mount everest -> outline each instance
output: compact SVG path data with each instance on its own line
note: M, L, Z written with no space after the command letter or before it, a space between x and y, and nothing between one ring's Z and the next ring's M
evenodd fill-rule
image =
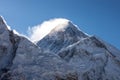
M70 21L65 19L61 20L64 22L57 23L53 29L42 38L35 43L32 42L26 38L22 36L15 34L14 31L9 29L8 26L5 21L1 16L0 18L0 80L120 80L120 51L108 43L104 41L96 36L92 36L88 35L83 32L76 26Z

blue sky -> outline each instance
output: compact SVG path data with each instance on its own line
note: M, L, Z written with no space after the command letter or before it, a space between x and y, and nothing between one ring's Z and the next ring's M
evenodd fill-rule
M16 29L19 33L26 34L27 34L27 31L28 27L31 27L42 23L43 21L48 20L54 18L66 18L72 21L72 22L80 27L80 29L89 34L93 34L98 36L104 40L110 43L120 49L120 0L10 0L0 0L0 15L2 15L5 19L7 21L8 25L10 25L12 29Z

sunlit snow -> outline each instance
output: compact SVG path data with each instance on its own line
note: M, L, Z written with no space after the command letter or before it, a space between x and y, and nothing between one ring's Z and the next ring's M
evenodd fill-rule
M40 40L45 36L53 29L57 26L59 26L58 29L56 28L57 31L58 30L64 27L68 24L69 20L62 18L54 18L56 19L51 19L47 21L45 21L41 24L33 27L29 27L28 32L29 32L29 36L32 42L33 40L33 42L36 41ZM60 25L62 26L60 28L59 24Z

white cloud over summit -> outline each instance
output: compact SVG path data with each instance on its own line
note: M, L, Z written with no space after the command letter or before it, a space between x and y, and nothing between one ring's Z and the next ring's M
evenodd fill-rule
M53 29L58 25L60 24L67 23L68 23L69 20L62 18L54 18L56 19L51 19L47 21L45 21L41 24L33 27L29 27L28 30L29 36L31 40L31 41L36 42L34 41L39 41L40 40L44 37Z

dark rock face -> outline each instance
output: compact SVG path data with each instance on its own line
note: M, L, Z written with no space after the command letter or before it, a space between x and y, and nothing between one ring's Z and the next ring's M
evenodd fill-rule
M76 27L71 23L70 22L66 23L69 24L61 29L58 29L59 25L53 29L50 33L37 43L39 45L36 45L27 39L21 36L16 35L13 31L8 29L7 26L1 16L0 18L0 80L120 80L120 51L115 48L107 43L103 41L95 36L89 36L85 34Z

